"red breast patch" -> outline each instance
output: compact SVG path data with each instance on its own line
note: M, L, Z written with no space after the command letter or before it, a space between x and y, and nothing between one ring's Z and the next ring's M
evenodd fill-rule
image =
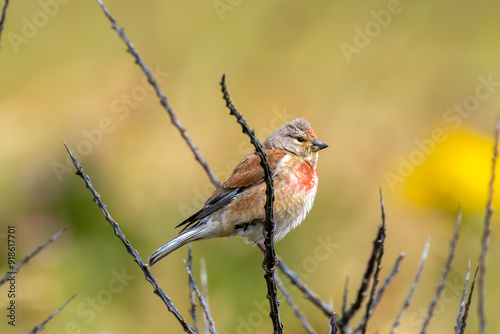
M317 170L304 160L299 166L297 171L296 174L297 180L299 184L302 189L309 190L317 186Z

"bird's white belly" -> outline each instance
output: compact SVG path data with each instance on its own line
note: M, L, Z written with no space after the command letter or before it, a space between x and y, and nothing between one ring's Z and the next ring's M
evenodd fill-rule
M306 186L298 183L295 177L291 177L285 182L275 183L275 187L274 216L276 223L276 229L274 235L274 240L277 241L283 238L290 231L300 225L312 207L317 190L318 183L316 172ZM240 236L245 238L248 243L264 243L263 223L256 223L235 229L233 236ZM264 205L262 201L262 211Z

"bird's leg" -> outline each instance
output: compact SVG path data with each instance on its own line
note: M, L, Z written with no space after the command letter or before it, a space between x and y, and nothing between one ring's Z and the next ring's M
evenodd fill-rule
M264 243L255 243L262 252L264 256L264 259L262 265L262 266L266 272L267 271L269 270L267 266L267 251L265 246ZM274 272L278 264L278 261L280 261L276 258L271 268L270 268L272 272ZM265 233L265 228L264 230L264 235Z
M265 271L268 271L267 262L267 251L264 244L262 243L256 243L256 244L262 252L264 256L264 260L263 261L262 266ZM272 267L272 271L274 271L277 265L277 262L275 262Z
M262 243L256 243L256 244L260 250L261 250L263 254L265 259L267 259L267 251L264 244Z

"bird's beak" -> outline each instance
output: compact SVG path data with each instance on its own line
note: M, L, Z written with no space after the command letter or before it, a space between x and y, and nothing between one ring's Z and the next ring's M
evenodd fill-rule
M313 152L316 152L323 149L328 147L328 145L318 139L315 139L312 143L312 148Z

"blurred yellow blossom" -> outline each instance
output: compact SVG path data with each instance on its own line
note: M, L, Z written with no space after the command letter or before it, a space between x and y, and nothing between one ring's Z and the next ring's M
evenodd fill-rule
M408 177L406 184L407 193L412 200L422 205L439 208L448 211L456 212L456 208L460 204L465 211L476 212L484 210L486 204L491 173L493 152L493 138L469 129L450 133L442 143L436 145L434 150L420 166L416 167L414 173ZM500 197L496 196L493 204L498 204ZM498 178L495 183L498 188ZM498 174L498 165L496 170Z

